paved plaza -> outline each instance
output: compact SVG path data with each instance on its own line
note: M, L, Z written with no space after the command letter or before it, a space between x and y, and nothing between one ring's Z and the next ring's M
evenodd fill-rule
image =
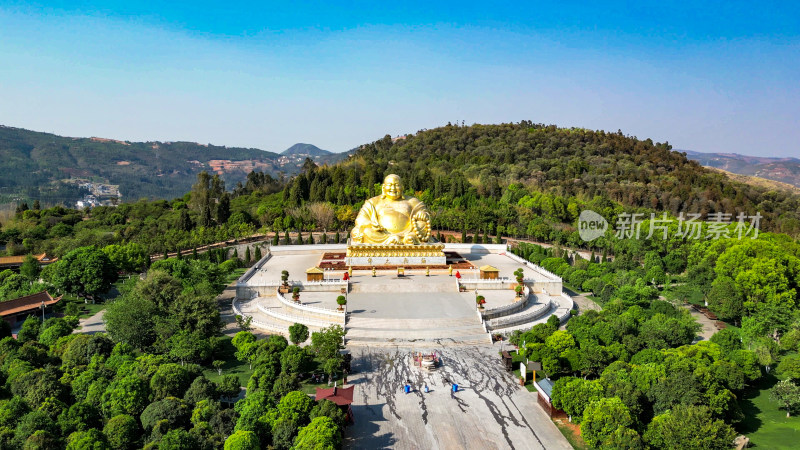
M499 347L486 345L478 347L404 348L353 348L353 372L348 381L355 386L353 410L356 423L346 429L344 447L358 449L566 449L572 448L554 424L537 404L536 395L520 387L512 375L505 371L498 356ZM442 356L443 365L433 372L413 366L411 351L431 352L435 350ZM408 380L414 390L406 395L401 389ZM459 384L459 391L451 396L451 383ZM430 388L429 394L422 391L425 384Z

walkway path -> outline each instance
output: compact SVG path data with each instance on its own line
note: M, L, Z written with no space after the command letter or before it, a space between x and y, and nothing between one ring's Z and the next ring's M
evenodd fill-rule
M106 310L104 309L89 317L79 320L79 326L80 328L74 331L76 333L93 334L107 331L106 330L105 323L103 320L103 317Z

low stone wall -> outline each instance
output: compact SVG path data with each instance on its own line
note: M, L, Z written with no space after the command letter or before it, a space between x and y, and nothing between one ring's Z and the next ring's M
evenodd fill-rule
M513 314L525 308L531 296L530 293L530 289L525 286L523 292L522 299L514 303L486 310L482 314L483 320L489 320ZM516 295L509 288L509 294Z
M504 244L487 244L453 243L445 243L445 251L467 251L471 253L499 253L507 251L507 246Z
M276 291L276 295L279 301L284 305L289 308L298 310L300 312L306 312L314 314L323 315L329 317L334 321L343 325L345 324L346 312L346 308L341 311L334 309L330 309L305 305L286 299L284 295Z
M487 322L487 328L491 331L498 329L515 326L531 322L541 318L544 315L553 307L552 302L549 298L547 302L533 308L524 314L517 315L509 317L501 317Z

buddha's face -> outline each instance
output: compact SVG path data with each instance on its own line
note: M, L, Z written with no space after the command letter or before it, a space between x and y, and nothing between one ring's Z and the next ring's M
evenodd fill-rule
M383 195L393 200L397 200L402 198L402 192L403 190L401 181L399 176L393 174L387 176L384 180L382 186L382 191Z

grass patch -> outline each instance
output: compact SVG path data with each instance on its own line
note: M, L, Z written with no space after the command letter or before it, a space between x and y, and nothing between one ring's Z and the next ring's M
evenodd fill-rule
M225 282L225 286L226 286L232 283L242 276L248 269L249 268L237 268L232 271L229 275L227 275Z
M344 385L343 378L339 377L338 379L332 380L330 386L328 385L327 381L322 383L315 384L311 383L307 380L302 381L300 390L307 394L316 394L316 388L326 388L334 386L334 380L338 386Z
M778 405L770 400L769 390L777 383L778 379L771 375L766 375L757 384L747 389L742 396L740 403L745 419L736 427L737 431L748 437L751 441L751 447L766 449L787 449L796 448L800 439L800 416L786 417L786 412L778 408Z
M559 430L562 434L567 440L574 449L579 450L588 450L589 448L575 428L577 428L572 424L566 423L560 420L555 420L553 421Z
M678 286L674 286L668 290L662 291L661 294L668 300L672 302L680 302L685 301L691 304L702 306L704 305L703 295L701 291L688 285L680 285Z
M205 369L203 373L209 380L216 382L220 382L222 377L226 375L233 374L238 376L241 386L246 386L249 379L253 372L249 367L249 363L239 361L235 356L236 350L232 343L232 338L226 336L221 339L221 346L220 351L215 357L224 362L222 369L222 375L218 374L217 370L212 367Z

